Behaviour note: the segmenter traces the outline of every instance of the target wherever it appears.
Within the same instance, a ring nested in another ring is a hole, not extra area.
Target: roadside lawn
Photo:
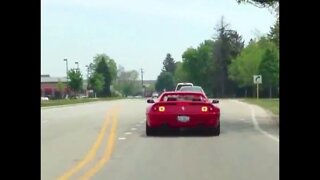
[[[247,98],[242,101],[244,101],[251,104],[254,104],[271,111],[273,114],[278,115],[279,115],[279,99],[268,99],[266,98],[260,99]]]

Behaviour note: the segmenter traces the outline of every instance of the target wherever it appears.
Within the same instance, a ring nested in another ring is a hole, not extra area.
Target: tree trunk
[[[253,98],[256,98],[256,86],[254,84],[252,87]]]
[[[272,86],[269,86],[269,98],[272,98]]]

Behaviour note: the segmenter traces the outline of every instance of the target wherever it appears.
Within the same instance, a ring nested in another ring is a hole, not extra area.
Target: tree
[[[162,71],[166,72],[170,72],[170,73],[174,74],[176,66],[175,67],[175,62],[173,58],[172,58],[170,53],[169,52],[166,56],[165,60],[163,62],[163,67]]]
[[[118,73],[118,78],[115,83],[114,88],[121,92],[122,94],[126,96],[130,95],[134,95],[138,94],[141,89],[141,86],[138,82],[139,73],[135,70],[127,71],[122,67],[118,69],[120,70]]]
[[[269,88],[269,98],[272,98],[272,88],[278,86],[279,82],[279,59],[275,48],[271,49],[267,49],[263,55],[262,58],[262,60],[259,67],[260,74],[262,75],[263,79],[263,83],[262,85]]]
[[[175,82],[184,82],[188,81],[188,75],[186,71],[183,67],[183,63],[181,62],[176,62],[176,68],[174,74],[174,78]]]
[[[202,70],[197,68],[200,68],[198,67],[197,66],[197,50],[195,48],[189,47],[182,55],[182,65],[181,69],[183,69],[187,75],[188,79],[188,81],[192,82],[196,80],[197,80],[197,73],[195,72],[199,72]]]
[[[229,74],[229,78],[237,83],[238,88],[244,88],[246,91],[249,87],[253,88],[253,84],[252,79],[253,75],[258,74],[260,74],[261,67],[260,66],[267,49],[275,49],[275,45],[271,41],[264,37],[262,37],[258,40],[256,40],[252,42],[246,47],[244,48],[240,54],[240,55],[233,59],[231,64],[229,65],[228,70]],[[264,80],[264,74],[263,76],[263,82]]]
[[[99,93],[97,94],[100,96],[111,96],[110,86],[111,84],[112,79],[109,68],[106,62],[106,60],[104,56],[103,57],[102,55],[101,60],[98,61],[95,71],[95,73],[101,74],[103,76],[104,84],[102,91]]]
[[[281,0],[236,0],[238,4],[244,3],[248,3],[255,6],[259,8],[268,8],[273,14],[274,12],[276,16],[279,17],[279,1]]]
[[[240,53],[244,46],[244,42],[241,37],[236,31],[229,28],[229,24],[226,24],[222,16],[220,22],[216,27],[217,35],[215,43],[213,47],[213,60],[217,67],[214,78],[212,80],[217,84],[217,88],[220,89],[219,92],[220,96],[224,97],[226,92],[230,95],[234,93],[234,83],[228,79],[228,67],[231,62],[232,58],[234,58]]]
[[[260,47],[259,46],[257,42],[256,43],[252,43],[245,48],[240,54],[239,56],[232,60],[232,62],[228,68],[229,72],[229,78],[233,80],[237,83],[239,87],[248,87],[252,86],[252,76],[259,73],[259,67],[263,53],[264,53],[262,48]]]
[[[65,88],[65,84],[59,79],[57,84],[57,88],[60,93],[61,97],[62,99],[63,97],[63,93]]]
[[[208,78],[213,77],[215,72],[216,66],[212,60],[213,56],[212,52],[212,48],[214,44],[214,41],[210,40],[206,40],[200,44],[196,49],[194,48],[189,48],[183,53],[182,58],[183,59],[181,68],[180,66],[179,69],[180,70],[184,72],[179,72],[184,76],[187,81],[191,82],[200,86],[209,94],[207,95],[212,95],[213,89],[213,81],[208,81]]]
[[[279,28],[279,17],[278,17],[273,27],[270,28],[270,32],[269,32],[268,36],[271,40],[272,41],[276,44],[278,49],[279,49],[279,37],[280,39],[279,35],[280,37]]]
[[[101,93],[104,87],[104,76],[100,73],[94,73],[89,79],[89,83],[91,87],[95,92],[100,93]]]
[[[109,70],[111,78],[112,81],[116,79],[117,75],[117,65],[115,61],[105,54],[97,54],[93,59],[93,64],[91,65],[93,69],[96,69],[97,65],[101,61],[105,61],[107,63]]]
[[[249,3],[258,7],[269,7],[274,5],[275,4],[279,3],[280,0],[235,0],[239,3]]]
[[[68,84],[71,89],[72,90],[77,94],[82,89],[83,81],[82,75],[80,71],[77,69],[72,69],[68,71],[68,75],[69,79],[70,79],[69,84]]]
[[[155,88],[157,92],[161,92],[165,89],[167,91],[169,91],[174,90],[175,86],[173,75],[169,72],[161,72],[159,76],[157,78],[156,85],[155,83]]]
[[[154,92],[155,90],[155,84],[152,84],[146,87],[146,92]]]

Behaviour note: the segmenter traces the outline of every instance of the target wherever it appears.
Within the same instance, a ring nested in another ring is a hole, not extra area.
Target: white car
[[[46,101],[50,99],[47,97],[41,97],[42,102],[43,101]]]
[[[158,98],[159,94],[157,92],[153,92],[152,94],[152,98]]]
[[[175,91],[181,90],[180,89],[181,87],[188,86],[193,86],[193,83],[189,83],[185,82],[186,83],[178,83],[176,86]]]

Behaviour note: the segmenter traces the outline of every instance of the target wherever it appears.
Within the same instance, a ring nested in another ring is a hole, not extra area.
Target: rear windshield
[[[193,85],[178,85],[176,90],[180,90],[181,88],[182,87],[186,87],[184,86],[190,87]]]
[[[198,87],[191,86],[189,87],[181,87],[180,91],[190,91],[199,92],[203,92],[202,88]]]
[[[205,102],[206,100],[206,99],[203,95],[197,94],[168,94],[169,95],[164,95],[161,100],[165,102],[170,102],[175,101],[173,102],[181,101],[179,102],[183,101],[187,101],[194,102],[192,101]]]

